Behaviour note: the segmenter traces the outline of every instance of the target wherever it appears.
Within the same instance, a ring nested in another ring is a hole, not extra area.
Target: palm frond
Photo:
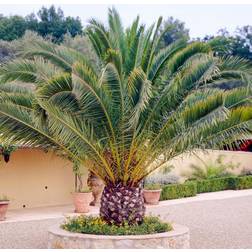
[[[249,61],[236,57],[220,57],[213,52],[212,43],[178,41],[159,51],[160,42],[166,31],[160,32],[162,17],[156,24],[149,27],[141,24],[138,16],[129,28],[124,29],[118,12],[112,7],[108,14],[108,27],[95,19],[91,19],[85,31],[91,42],[98,58],[99,66],[93,66],[92,62],[82,53],[73,49],[43,41],[32,43],[24,52],[22,57],[6,64],[0,70],[0,134],[2,141],[11,141],[16,144],[24,144],[30,147],[37,146],[55,151],[75,163],[84,164],[109,185],[123,184],[129,186],[138,186],[141,180],[170,159],[185,152],[192,152],[198,149],[215,148],[220,149],[227,145],[231,147],[251,136],[252,124],[251,88],[252,80],[252,67]]]
[[[54,65],[47,62],[42,58],[35,58],[34,60],[22,59],[17,59],[8,63],[4,66],[1,69],[1,82],[5,83],[6,82],[17,81],[25,83],[32,83],[37,85],[46,81],[52,77],[53,76],[61,73],[60,69],[59,69]]]
[[[165,48],[163,49],[154,57],[153,62],[147,73],[148,77],[148,78],[150,81],[154,81],[158,75],[158,73],[162,68],[168,59],[179,50],[185,46],[186,45],[185,40],[179,40],[177,41],[176,41]]]
[[[132,127],[137,125],[141,114],[146,108],[148,106],[149,100],[152,94],[152,86],[150,81],[148,80],[146,75],[141,68],[135,68],[131,73],[128,80],[128,88],[132,106],[131,105],[132,111],[130,113],[129,126]]]

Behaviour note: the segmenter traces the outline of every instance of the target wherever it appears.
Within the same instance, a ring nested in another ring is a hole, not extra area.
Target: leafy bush
[[[230,183],[229,181],[230,187],[230,189],[240,190],[243,189],[248,189],[252,188],[252,176],[238,176],[240,177],[236,177],[230,178]]]
[[[224,155],[219,155],[215,162],[211,161],[205,162],[204,161],[200,159],[200,160],[202,164],[201,165],[191,164],[192,172],[189,176],[189,180],[199,180],[217,178],[229,176],[233,174],[229,171],[237,167],[239,167],[240,163],[234,164],[232,162],[224,163],[223,162]]]
[[[99,217],[90,216],[86,216],[82,215],[82,216],[72,218],[68,218],[67,220],[61,227],[66,230],[71,232],[80,233],[90,234],[103,235],[141,235],[148,234],[161,233],[166,232],[172,230],[172,226],[168,223],[163,222],[157,217],[145,217],[143,223],[138,225],[130,225],[126,223],[120,226],[112,225],[108,224]]]
[[[197,187],[197,191],[198,193],[211,192],[226,190],[231,189],[230,186],[230,178],[233,178],[231,177],[227,177],[223,178],[218,178],[202,180],[196,182]]]
[[[47,40],[44,39],[35,32],[29,31],[28,29],[21,38],[16,39],[12,41],[8,41],[0,40],[0,64],[3,63],[7,62],[16,58],[20,52],[29,48],[31,43],[33,43],[45,41],[50,41],[49,39]]]
[[[0,64],[6,62],[11,59],[14,58],[15,50],[15,49],[12,45],[12,44],[6,41],[2,40],[0,40]]]
[[[19,56],[18,54],[21,52],[30,48],[31,44],[35,44],[35,43],[47,41],[47,42],[51,42],[50,38],[48,38],[46,39],[36,33],[37,32],[27,30],[21,38],[14,40],[10,42],[9,43],[15,48],[16,52],[15,56]]]
[[[84,54],[86,58],[90,60],[95,66],[98,66],[99,62],[99,60],[93,49],[92,45],[87,36],[79,35],[73,37],[69,34],[66,34],[61,44],[62,45],[76,50]]]
[[[157,190],[161,189],[161,185],[159,184],[146,184],[144,187],[144,189],[149,190]]]
[[[159,184],[164,185],[171,184],[175,184],[179,182],[180,177],[176,175],[170,174],[163,174],[159,173],[157,174],[148,176],[145,180],[145,184]]]
[[[179,198],[195,196],[197,194],[197,190],[196,183],[192,182],[186,182],[188,183],[181,184],[167,185],[162,188],[162,190],[160,200],[176,199]]]

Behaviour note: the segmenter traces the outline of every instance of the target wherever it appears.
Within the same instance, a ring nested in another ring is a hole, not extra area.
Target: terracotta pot
[[[8,208],[9,202],[10,201],[0,201],[0,221],[6,220],[5,219],[6,213]]]
[[[89,212],[90,206],[89,208],[90,203],[92,200],[93,199],[92,192],[83,192],[85,193],[80,192],[76,192],[74,193],[73,194],[73,200],[75,208],[75,212],[78,213],[85,213]]]
[[[94,200],[89,204],[93,206],[98,206],[100,205],[101,197],[104,187],[104,184],[102,180],[93,174],[90,173],[89,177],[88,178],[87,183],[91,190],[93,195]]]
[[[145,203],[155,205],[159,203],[160,196],[161,194],[161,189],[155,190],[147,190],[145,188],[143,192]]]

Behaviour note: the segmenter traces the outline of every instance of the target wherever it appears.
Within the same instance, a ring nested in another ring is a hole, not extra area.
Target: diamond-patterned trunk
[[[143,195],[143,191],[141,187],[136,187],[122,186],[120,183],[116,186],[105,186],[101,199],[100,215],[107,223],[119,225],[124,224],[122,223],[127,222],[131,225],[134,224],[138,224],[142,222],[145,213],[145,209]]]

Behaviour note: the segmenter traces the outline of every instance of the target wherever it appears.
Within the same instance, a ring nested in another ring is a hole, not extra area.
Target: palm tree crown
[[[2,139],[15,143],[52,149],[74,161],[84,165],[107,183],[113,185],[120,183],[125,185],[134,186],[150,173],[172,158],[184,152],[200,148],[221,148],[225,144],[230,144],[239,139],[245,139],[250,132],[252,116],[251,97],[251,80],[252,68],[250,63],[243,59],[229,56],[220,58],[214,54],[210,45],[205,43],[180,40],[159,51],[159,44],[164,33],[159,32],[162,19],[148,28],[139,24],[139,17],[125,30],[115,9],[109,9],[108,18],[108,27],[95,19],[91,19],[85,31],[99,59],[99,65],[92,65],[90,60],[80,52],[58,45],[54,45],[48,42],[39,42],[31,44],[24,52],[20,58],[8,63],[1,68],[0,103],[0,129]],[[224,90],[219,87],[237,81],[236,89]]]

